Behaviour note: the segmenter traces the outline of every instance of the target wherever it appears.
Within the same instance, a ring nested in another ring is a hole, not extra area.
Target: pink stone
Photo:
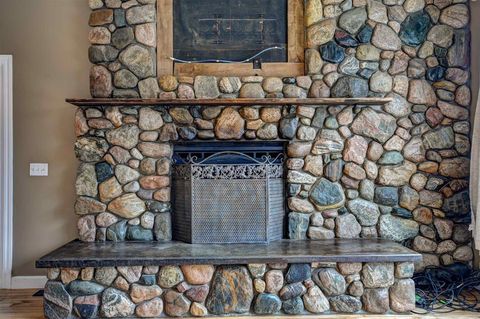
[[[95,217],[92,215],[87,215],[89,216],[84,216],[79,219],[77,224],[78,230],[78,235],[81,241],[90,242],[96,241],[95,240],[95,235],[97,230],[95,224]]]
[[[156,23],[147,23],[145,24],[137,25],[135,28],[135,37],[137,41],[141,43],[152,47],[156,47]]]
[[[90,90],[92,97],[96,97],[105,98],[110,96],[113,90],[111,73],[104,66],[96,65],[91,68],[90,75]]]
[[[350,161],[354,162],[358,164],[363,164],[364,160],[365,160],[368,146],[368,142],[362,137],[357,135],[351,138],[347,139],[344,150],[343,155],[345,161]]]
[[[179,98],[182,99],[193,99],[195,98],[195,94],[193,88],[189,85],[181,83],[178,87],[177,92]]]
[[[436,127],[437,125],[441,123],[444,117],[441,111],[436,107],[430,107],[426,112],[425,116],[426,116],[427,123],[432,127]]]
[[[430,106],[434,106],[437,100],[436,95],[431,85],[425,80],[419,80],[415,79],[410,81],[409,87],[408,102],[416,104],[424,104]]]
[[[204,302],[207,297],[209,290],[209,286],[206,284],[199,286],[195,286],[190,289],[186,291],[185,295],[191,300],[195,302]]]
[[[89,33],[88,37],[91,44],[95,44],[99,45],[106,44],[110,44],[111,42],[111,34],[110,32],[107,28],[103,27],[95,27],[90,30]]]
[[[86,134],[89,130],[89,128],[86,121],[83,110],[80,108],[78,108],[75,114],[75,133],[77,137]]]

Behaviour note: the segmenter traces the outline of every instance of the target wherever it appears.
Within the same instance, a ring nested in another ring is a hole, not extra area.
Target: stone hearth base
[[[266,245],[188,245],[176,242],[161,244],[131,242],[120,244],[71,242],[37,261],[37,267],[48,268],[48,281],[45,288],[45,314],[47,318],[94,318],[218,316],[231,314],[260,315],[272,314],[287,315],[365,312],[369,313],[408,312],[415,307],[415,285],[411,278],[414,272],[414,262],[420,261],[420,255],[394,242],[375,240],[329,240],[323,241],[281,241]]]
[[[370,313],[407,312],[414,309],[415,303],[414,281],[410,279],[413,274],[413,263],[335,263],[285,264],[214,265],[150,266],[48,269],[49,280],[45,288],[45,314],[47,318],[66,318],[72,317],[89,318],[105,317],[112,318],[132,317],[187,316],[214,316],[228,314],[319,314],[327,312],[352,313],[363,311]]]

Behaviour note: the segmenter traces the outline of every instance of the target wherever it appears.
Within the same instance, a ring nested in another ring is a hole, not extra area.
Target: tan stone
[[[306,4],[305,5],[305,15],[304,19],[305,23],[305,26],[308,27],[320,21],[323,17],[323,9],[322,0],[307,0]]]
[[[194,302],[193,302],[190,308],[190,313],[195,317],[203,317],[207,315],[208,315],[208,311],[204,305],[200,303]]]
[[[145,318],[149,318],[158,317],[162,314],[163,308],[163,302],[161,298],[155,298],[153,299],[145,302],[137,306],[135,312],[138,317]]]
[[[170,110],[170,114],[176,122],[183,124],[191,124],[192,118],[190,114],[187,109],[181,108],[175,108]],[[160,88],[165,91],[168,92],[174,91],[178,86],[178,82],[176,77],[172,75],[164,75],[159,77],[159,82]]]
[[[133,302],[138,304],[144,301],[150,300],[156,297],[158,297],[162,294],[162,290],[159,286],[155,285],[149,286],[145,286],[133,283],[131,287],[130,296]]]
[[[216,122],[215,129],[215,134],[218,139],[241,139],[245,130],[245,121],[236,110],[232,107],[226,107],[222,112]]]
[[[145,203],[133,193],[129,193],[117,198],[111,202],[108,206],[108,210],[117,215],[121,217],[129,219],[139,217],[146,209]]]
[[[380,167],[378,179],[378,183],[382,185],[395,186],[400,186],[405,185],[409,182],[410,178],[417,169],[416,165],[409,161],[405,161],[404,165],[396,166],[384,166]]]
[[[138,148],[139,150],[144,156],[156,158],[163,157],[170,157],[172,152],[172,150],[169,144],[158,143],[146,142],[142,142],[138,144]]]
[[[185,279],[189,284],[196,285],[200,285],[207,284],[211,281],[215,268],[213,265],[182,265],[181,268],[184,275]]]
[[[308,48],[314,48],[326,43],[333,39],[336,24],[334,19],[326,19],[328,20],[323,20],[318,23],[311,26],[307,29],[306,40],[306,44]]]
[[[120,184],[115,177],[113,177],[105,181],[99,185],[99,192],[100,200],[103,202],[108,202],[113,199],[121,195],[122,193],[122,188]]]
[[[61,268],[61,270],[60,277],[63,284],[67,284],[77,279],[80,273],[80,270],[75,268]]]

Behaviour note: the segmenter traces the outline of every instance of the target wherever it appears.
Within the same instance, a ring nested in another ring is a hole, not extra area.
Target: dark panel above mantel
[[[74,105],[83,107],[94,106],[158,106],[181,105],[187,106],[192,105],[221,106],[270,105],[307,105],[314,106],[337,105],[383,105],[392,101],[392,98],[384,98],[370,97],[368,98],[308,98],[304,99],[296,98],[269,98],[259,99],[245,98],[223,99],[130,99],[100,98],[70,99],[66,99],[66,102]]]
[[[388,262],[417,261],[421,260],[421,255],[395,242],[378,239],[334,239],[315,241],[291,240],[276,241],[269,244],[189,244],[178,242],[159,243],[155,242],[124,242],[86,243],[78,241],[72,241],[40,259],[36,262],[36,268],[67,267],[96,267],[154,265],[211,264],[287,263],[334,262]]]

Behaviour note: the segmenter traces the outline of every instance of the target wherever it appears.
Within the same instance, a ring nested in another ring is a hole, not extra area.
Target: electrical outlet
[[[48,176],[48,163],[30,163],[30,176]]]

